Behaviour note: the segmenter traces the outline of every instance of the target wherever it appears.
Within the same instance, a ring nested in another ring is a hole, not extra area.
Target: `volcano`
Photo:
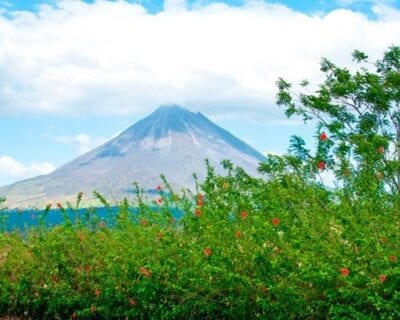
[[[259,162],[264,161],[264,156],[247,144],[234,136],[211,121],[200,112],[195,113],[176,105],[167,105],[160,107],[150,115],[132,126],[115,138],[91,151],[66,164],[49,174],[22,181],[0,188],[0,195],[6,196],[8,207],[14,207],[43,206],[48,203],[75,199],[78,192],[89,194],[96,190],[111,200],[119,200],[133,193],[133,182],[137,181],[144,190],[152,190],[161,183],[160,174],[164,174],[175,189],[194,188],[194,173],[202,180],[206,173],[205,159],[208,159],[218,172],[222,172],[221,161],[227,159],[231,160],[234,164],[241,167],[250,175],[258,176],[257,170]]]

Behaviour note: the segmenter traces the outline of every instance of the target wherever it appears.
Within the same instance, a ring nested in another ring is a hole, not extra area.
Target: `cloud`
[[[77,154],[81,155],[93,149],[109,140],[109,139],[102,137],[90,137],[89,135],[82,133],[72,136],[58,136],[52,139],[54,140],[62,143],[74,145],[77,149]]]
[[[374,5],[375,20],[352,10],[337,9],[326,14],[307,15],[278,4],[270,4],[259,1],[249,1],[239,8],[219,3],[188,6],[183,0],[170,0],[165,2],[164,11],[151,15],[141,5],[120,1],[108,1],[98,0],[91,4],[73,0],[63,0],[51,5],[42,5],[38,12],[8,12],[0,17],[0,113],[26,113],[78,115],[144,115],[162,103],[179,103],[204,112],[211,116],[229,112],[240,119],[245,115],[257,119],[274,119],[283,113],[274,104],[276,91],[275,80],[281,76],[292,81],[299,81],[306,78],[317,82],[319,78],[319,62],[322,55],[340,64],[350,65],[350,53],[355,49],[365,50],[373,59],[377,59],[388,46],[400,43],[400,11],[382,3]]]
[[[47,174],[55,170],[55,168],[52,164],[47,162],[37,163],[32,163],[28,165],[25,165],[7,155],[2,155],[0,158],[0,185],[5,185],[10,184],[19,180],[25,179],[40,175]]]

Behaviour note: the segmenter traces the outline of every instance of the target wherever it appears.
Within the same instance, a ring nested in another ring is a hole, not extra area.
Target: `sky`
[[[319,1],[205,0],[142,0],[130,1],[86,0],[0,0],[0,186],[49,172],[110,139],[149,114],[162,104],[179,104],[193,111],[200,111],[212,120],[261,152],[286,153],[290,136],[295,134],[304,136],[311,146],[315,130],[312,124],[305,125],[298,119],[286,119],[283,110],[275,105],[276,81],[281,76],[295,84],[306,78],[316,85],[322,78],[319,68],[320,57],[326,57],[338,64],[354,70],[355,66],[351,59],[351,52],[356,49],[365,51],[373,62],[391,45],[400,45],[400,1],[346,0]]]

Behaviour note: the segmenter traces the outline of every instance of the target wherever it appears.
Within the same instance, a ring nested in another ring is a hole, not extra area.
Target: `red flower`
[[[140,221],[140,223],[142,226],[146,226],[147,224],[147,220],[143,219]]]
[[[78,318],[78,317],[75,311],[71,316],[71,319],[74,320]]]
[[[58,276],[57,275],[53,275],[52,277],[51,275],[51,281],[55,284],[59,283],[60,280]]]
[[[385,152],[385,148],[383,146],[379,146],[381,147],[378,147],[377,151],[379,151],[377,152],[383,154]]]
[[[95,292],[95,296],[98,297],[101,295],[101,291],[98,289],[96,289]]]
[[[241,218],[246,219],[248,216],[248,212],[244,211],[240,214]]]
[[[326,166],[325,162],[321,161],[318,163],[318,167],[320,170],[324,170],[326,167]]]
[[[195,211],[195,215],[198,217],[200,217],[202,213],[200,209],[196,209]]]
[[[273,218],[272,220],[272,224],[276,226],[280,224],[280,219],[278,218]]]
[[[163,200],[162,198],[158,198],[157,201],[158,204],[162,204]]]
[[[265,286],[262,286],[261,289],[263,293],[267,294],[269,292],[269,288]]]
[[[379,279],[382,283],[386,281],[387,280],[387,276],[382,274],[383,275],[380,275]]]
[[[156,187],[157,191],[161,191],[162,189],[163,188],[159,185]]]
[[[129,305],[132,306],[136,306],[137,303],[134,299],[130,298],[129,301]]]
[[[203,206],[203,201],[199,199],[199,201],[198,199],[196,203],[198,207],[199,205],[200,207]]]
[[[240,231],[236,231],[235,234],[236,238],[240,238],[242,236],[242,232]]]
[[[206,247],[203,251],[204,255],[208,257],[209,256],[211,255],[212,251],[211,249],[207,247],[207,249]]]
[[[397,257],[395,255],[391,255],[389,258],[390,261],[392,262],[396,262],[397,261]]]
[[[320,135],[320,140],[322,141],[326,141],[328,138],[327,134],[324,132],[323,131]]]
[[[144,267],[141,267],[140,269],[140,273],[144,276],[148,278],[149,277],[151,276],[151,271],[148,269]]]
[[[161,231],[157,234],[157,238],[160,239],[162,239],[164,237],[164,233]]]
[[[340,272],[344,277],[347,277],[350,273],[349,269],[347,268],[342,268],[341,267]]]
[[[202,194],[198,194],[197,200],[202,201],[204,200],[204,195]]]

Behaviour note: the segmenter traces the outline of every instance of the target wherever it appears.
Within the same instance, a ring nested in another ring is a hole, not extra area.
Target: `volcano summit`
[[[109,198],[118,200],[132,193],[133,189],[132,182],[137,181],[144,190],[153,190],[160,182],[159,174],[164,174],[174,188],[193,188],[194,184],[193,173],[197,174],[200,179],[204,178],[206,172],[205,159],[209,159],[210,163],[216,167],[217,172],[221,170],[220,162],[225,159],[230,159],[234,164],[243,168],[251,175],[257,175],[258,162],[263,161],[264,156],[245,143],[215,124],[199,112],[195,113],[176,105],[169,105],[160,107],[150,115],[132,126],[115,138],[95,149],[64,165],[48,175],[40,176],[0,188],[0,195],[7,197],[7,206],[12,207],[20,206],[24,207],[36,205],[42,207],[49,202],[68,200],[74,199],[79,191],[90,195],[95,190]]]

